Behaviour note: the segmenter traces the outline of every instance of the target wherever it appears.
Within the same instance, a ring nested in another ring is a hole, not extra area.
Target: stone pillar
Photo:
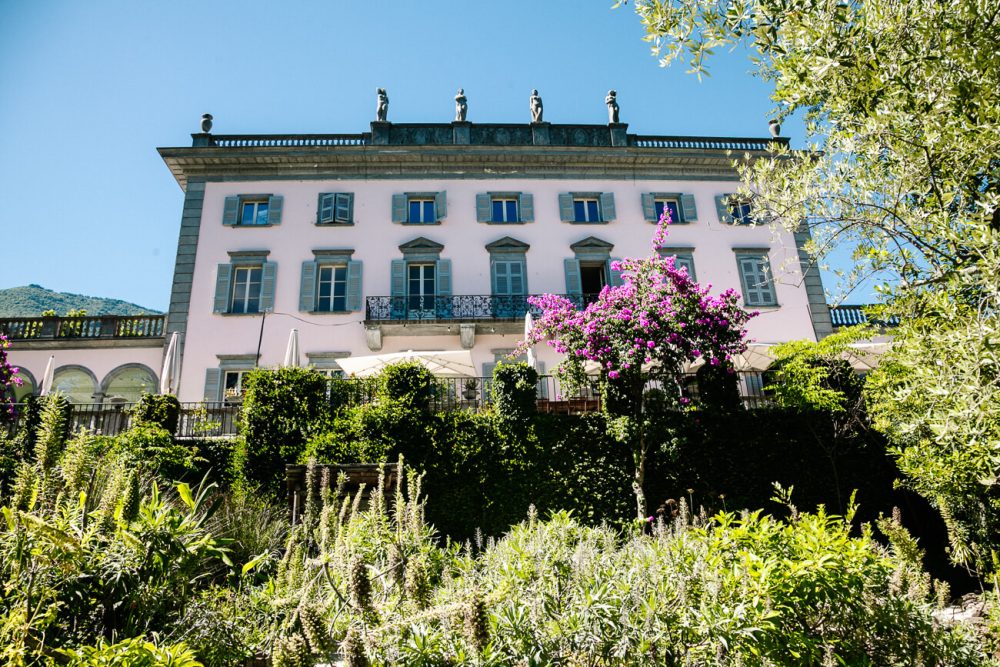
[[[453,143],[457,145],[469,145],[471,142],[471,122],[465,121],[452,121],[453,131]]]
[[[622,147],[627,146],[627,130],[628,124],[624,123],[611,123],[609,126],[611,141],[611,145],[615,147]]]
[[[372,121],[371,123],[372,145],[388,145],[391,131],[391,123],[386,121]]]
[[[531,125],[533,145],[540,145],[545,146],[550,145],[550,132],[549,134],[550,123],[546,122],[533,123]]]

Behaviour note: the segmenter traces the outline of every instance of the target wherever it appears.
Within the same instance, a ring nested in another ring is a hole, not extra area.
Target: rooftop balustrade
[[[112,339],[159,338],[164,336],[165,315],[136,315],[130,316],[39,317],[13,318],[0,318],[0,332],[13,341],[31,341],[81,339]]]

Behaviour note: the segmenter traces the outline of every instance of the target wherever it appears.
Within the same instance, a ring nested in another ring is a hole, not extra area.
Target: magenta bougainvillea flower
[[[622,285],[604,287],[595,301],[581,308],[563,296],[548,294],[529,298],[529,302],[541,311],[527,340],[521,342],[520,349],[545,341],[566,358],[558,371],[564,376],[588,371],[612,380],[673,375],[685,364],[701,359],[707,364],[731,368],[731,358],[747,349],[746,323],[758,313],[742,310],[737,292],[729,288],[716,296],[711,295],[711,285],[701,285],[690,278],[685,267],[677,267],[673,257],[660,255],[670,222],[666,211],[652,239],[652,253],[646,258],[628,258],[611,263],[611,268],[622,273]]]

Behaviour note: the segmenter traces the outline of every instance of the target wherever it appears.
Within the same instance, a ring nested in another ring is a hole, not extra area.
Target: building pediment
[[[520,241],[509,236],[505,236],[484,246],[490,253],[505,252],[518,252],[522,253],[527,251],[531,247],[527,243]]]
[[[605,252],[610,253],[614,246],[614,244],[608,242],[593,236],[590,236],[575,243],[571,244],[570,248],[576,253],[597,252]]]
[[[417,252],[435,253],[439,253],[444,249],[444,245],[433,241],[424,237],[419,237],[401,244],[398,248],[401,252],[405,254]]]

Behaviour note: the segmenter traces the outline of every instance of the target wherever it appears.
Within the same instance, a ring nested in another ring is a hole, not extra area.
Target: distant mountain
[[[57,292],[33,284],[26,286],[0,289],[0,317],[23,317],[38,316],[47,310],[54,310],[58,316],[65,316],[68,311],[83,309],[91,316],[102,315],[120,315],[159,314],[159,311],[120,300]]]

